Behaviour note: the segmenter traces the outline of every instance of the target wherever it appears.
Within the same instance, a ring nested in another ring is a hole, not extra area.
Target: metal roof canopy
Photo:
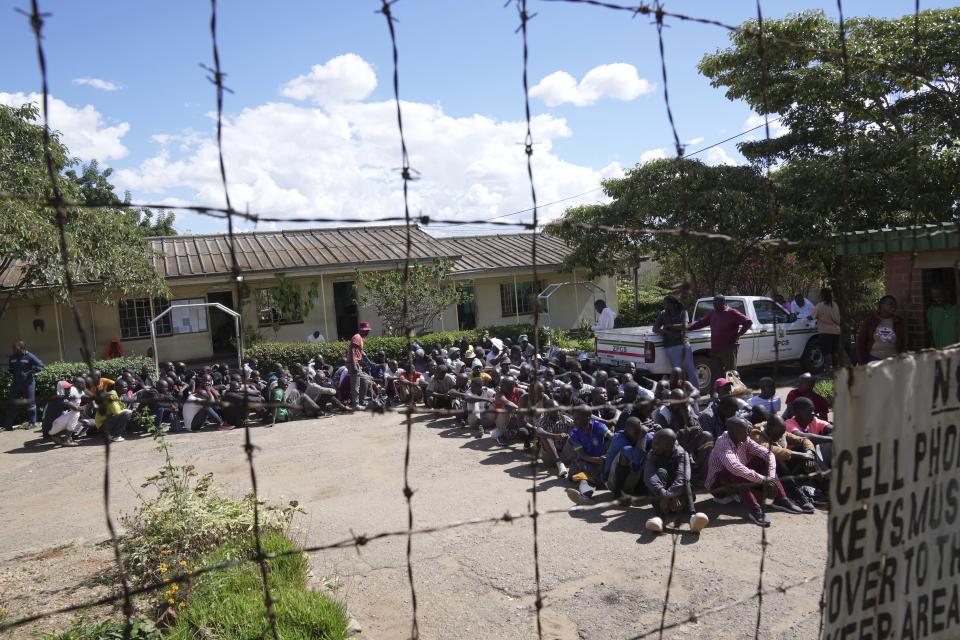
[[[864,255],[888,253],[929,251],[960,248],[960,225],[954,222],[944,222],[939,224],[931,224],[839,233],[834,235],[837,255]]]
[[[237,364],[239,369],[242,369],[242,343],[240,333],[240,323],[241,314],[219,303],[206,303],[193,303],[172,305],[152,319],[150,322],[150,329],[156,370],[158,374],[160,372],[156,337],[155,324],[158,320],[176,308],[201,307],[214,307],[234,318],[237,352]]]
[[[581,286],[591,290],[595,305],[597,298],[597,292],[605,296],[605,290],[594,283],[590,281],[566,281],[549,285],[537,295],[538,304],[541,308],[545,308],[547,315],[547,326],[552,328],[552,320],[549,303],[549,298],[562,288],[568,286]]]

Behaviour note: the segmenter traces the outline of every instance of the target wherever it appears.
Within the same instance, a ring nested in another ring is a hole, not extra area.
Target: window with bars
[[[300,291],[282,293],[279,288],[258,290],[257,302],[258,306],[258,323],[260,327],[299,323],[303,322],[301,310],[302,308]]]
[[[532,314],[536,297],[540,290],[539,284],[530,280],[529,282],[503,283],[500,286],[501,310],[503,317]]]
[[[169,301],[159,298],[140,298],[136,299],[121,300],[118,306],[119,320],[121,335],[121,339],[126,340],[150,337],[150,320],[169,307]],[[171,335],[172,329],[170,314],[168,314],[156,322],[156,335]]]

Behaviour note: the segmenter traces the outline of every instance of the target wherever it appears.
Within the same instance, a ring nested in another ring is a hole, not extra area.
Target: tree
[[[373,272],[356,271],[356,278],[361,292],[357,302],[362,306],[372,305],[383,323],[383,336],[403,336],[403,303],[405,290],[408,302],[408,320],[410,327],[418,331],[430,329],[439,316],[450,306],[470,301],[472,295],[448,277],[453,263],[448,259],[439,259],[431,263],[414,263],[410,265],[408,283],[405,289],[403,269]]]
[[[660,159],[634,167],[622,178],[603,182],[604,192],[614,200],[607,204],[569,208],[560,220],[547,226],[545,232],[561,237],[573,247],[566,267],[586,267],[594,274],[613,274],[623,266],[635,264],[638,255],[650,255],[668,267],[665,271],[688,281],[696,294],[707,294],[727,289],[745,258],[761,253],[759,241],[781,232],[779,217],[770,214],[767,181],[755,168],[748,166],[708,166],[697,160]],[[682,230],[732,236],[732,241],[677,234],[655,233],[659,231]],[[637,229],[623,233],[572,226],[570,222]]]
[[[65,276],[59,245],[60,237],[54,210],[40,203],[52,197],[43,149],[43,127],[34,123],[38,117],[37,106],[28,104],[17,108],[0,105],[0,192],[14,195],[0,201],[0,271],[16,274],[16,282],[6,290],[0,311],[1,317],[14,296],[34,287],[49,288],[55,298],[67,300]],[[167,289],[164,281],[153,266],[154,252],[131,218],[121,215],[111,208],[73,208],[67,207],[65,228],[70,261],[69,266],[75,284],[97,284],[88,288],[94,300],[108,303],[118,298],[165,295]],[[64,169],[74,164],[55,131],[51,140],[51,151],[55,168],[61,177],[60,184],[64,197],[69,201],[81,201],[83,196],[77,181],[63,174]]]
[[[155,214],[150,208],[130,207],[131,195],[128,190],[122,199],[114,192],[114,186],[108,181],[114,169],[108,168],[101,171],[97,161],[92,159],[89,163],[82,165],[79,173],[73,169],[68,169],[65,174],[78,188],[85,204],[110,203],[109,209],[132,222],[144,237],[169,236],[178,234],[173,226],[175,215],[171,212],[162,212]]]
[[[921,11],[916,22],[912,14],[897,19],[853,18],[844,21],[848,65],[844,74],[839,25],[817,10],[764,22],[763,61],[761,65],[757,21],[748,21],[739,32],[731,34],[731,47],[703,57],[698,67],[715,87],[724,87],[730,100],[744,100],[757,112],[779,116],[788,133],[777,138],[743,142],[738,148],[754,164],[771,159],[778,210],[784,219],[786,235],[794,239],[825,238],[839,232],[960,219],[960,89],[957,71],[957,43],[960,39],[960,8]],[[880,266],[875,257],[839,257],[833,246],[799,248],[797,255],[806,267],[831,284],[848,320],[873,306]]]
[[[775,173],[779,201],[789,208],[795,237],[918,222],[941,222],[957,216],[960,191],[960,80],[957,75],[957,43],[960,39],[960,8],[921,11],[915,34],[913,14],[896,19],[852,18],[844,22],[848,65],[844,74],[839,25],[818,10],[764,22],[763,64],[756,20],[745,23],[742,30],[731,34],[732,47],[703,57],[698,67],[715,87],[724,87],[730,100],[744,100],[758,113],[776,114],[789,132],[780,137],[740,143],[740,151],[753,163],[769,158],[780,167]]]
[[[299,320],[308,315],[315,306],[320,291],[318,282],[311,282],[304,297],[300,286],[287,278],[285,273],[276,273],[278,281],[277,287],[257,289],[254,294],[258,312],[262,324],[263,315],[269,314],[269,323],[275,334],[279,331],[280,326],[284,321]]]

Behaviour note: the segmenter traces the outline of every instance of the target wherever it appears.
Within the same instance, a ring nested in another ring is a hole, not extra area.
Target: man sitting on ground
[[[592,496],[597,487],[601,486],[603,475],[604,455],[612,435],[604,423],[592,417],[589,407],[578,406],[573,409],[574,426],[571,430],[569,436],[570,443],[574,450],[575,456],[574,466],[571,472],[571,479],[580,484],[578,489],[570,488],[566,490],[568,496],[575,504],[582,505],[594,504]]]
[[[556,465],[558,478],[567,478],[568,470],[565,462],[572,458],[572,449],[566,447],[569,440],[569,432],[573,425],[572,419],[565,413],[560,411],[555,400],[546,397],[543,402],[544,411],[537,422],[536,432],[542,457],[547,464],[552,463]]]
[[[754,485],[763,499],[773,498],[771,508],[790,513],[802,514],[803,510],[786,496],[783,486],[777,478],[775,456],[766,448],[748,437],[750,426],[743,418],[734,417],[727,420],[725,433],[717,440],[710,456],[708,472],[705,487],[722,503],[730,500],[733,495],[738,495],[742,504],[748,509],[748,519],[759,526],[767,528],[770,524],[754,491]]]
[[[515,378],[507,376],[502,378],[494,400],[494,405],[497,412],[495,418],[496,428],[493,433],[496,441],[500,446],[507,446],[509,441],[520,439],[524,444],[524,451],[531,450],[532,429],[528,428],[519,411],[523,396],[523,391],[518,387]]]
[[[486,387],[480,377],[474,377],[469,382],[469,388],[465,394],[454,390],[451,394],[465,399],[466,425],[474,430],[476,438],[482,438],[486,429],[492,429],[495,424],[495,415],[491,408],[496,395],[493,389]]]
[[[672,389],[668,397],[668,403],[666,416],[658,413],[655,419],[661,428],[669,428],[676,434],[681,447],[690,454],[693,462],[693,470],[695,478],[702,478],[706,473],[711,450],[714,445],[713,436],[703,430],[697,417],[690,412],[686,395],[682,389]]]
[[[770,377],[764,377],[759,380],[759,394],[752,397],[748,402],[751,407],[761,406],[767,414],[780,414],[782,406],[781,398],[776,394],[776,387],[774,379]]]
[[[606,487],[618,498],[623,494],[632,496],[641,495],[646,492],[643,476],[644,463],[646,455],[643,447],[648,431],[638,417],[631,417],[626,420],[623,430],[614,433],[604,459],[604,478]]]
[[[813,405],[815,415],[825,422],[828,418],[830,406],[826,399],[814,390],[816,382],[811,373],[804,373],[799,377],[797,387],[790,391],[787,396],[786,401],[787,408],[783,416],[785,420],[792,417],[792,404],[798,398],[806,398],[810,400]]]
[[[124,442],[123,434],[126,429],[133,411],[125,408],[119,396],[126,391],[126,383],[120,380],[109,391],[101,392],[97,398],[97,409],[95,417],[95,423],[97,428],[104,436],[112,442]]]
[[[804,512],[813,513],[814,509],[813,503],[801,489],[803,482],[796,480],[792,476],[808,474],[817,471],[816,462],[815,447],[809,439],[786,431],[786,426],[780,417],[774,414],[769,416],[765,424],[761,426],[754,426],[750,432],[750,437],[773,453],[776,461],[777,473],[789,498],[793,500]]]
[[[704,513],[696,511],[694,494],[691,483],[691,465],[689,455],[677,442],[677,435],[670,429],[662,429],[654,434],[651,448],[647,453],[644,465],[643,478],[652,501],[651,503],[656,515],[648,519],[645,526],[649,530],[658,533],[663,532],[664,519],[677,518],[681,515],[690,515],[689,525],[692,532],[699,533],[709,524],[709,519]]]
[[[705,432],[710,433],[715,441],[725,430],[726,420],[732,417],[737,416],[740,412],[740,404],[737,398],[731,395],[720,397],[716,402],[712,403],[698,415],[698,419],[701,427]]]

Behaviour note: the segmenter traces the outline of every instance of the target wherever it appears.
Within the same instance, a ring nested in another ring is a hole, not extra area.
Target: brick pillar
[[[913,268],[913,258],[909,252],[885,253],[885,278],[886,292],[896,298],[898,303],[898,312],[905,320],[907,324],[908,336],[907,344],[909,349],[918,349],[927,346],[925,323],[922,269]]]

